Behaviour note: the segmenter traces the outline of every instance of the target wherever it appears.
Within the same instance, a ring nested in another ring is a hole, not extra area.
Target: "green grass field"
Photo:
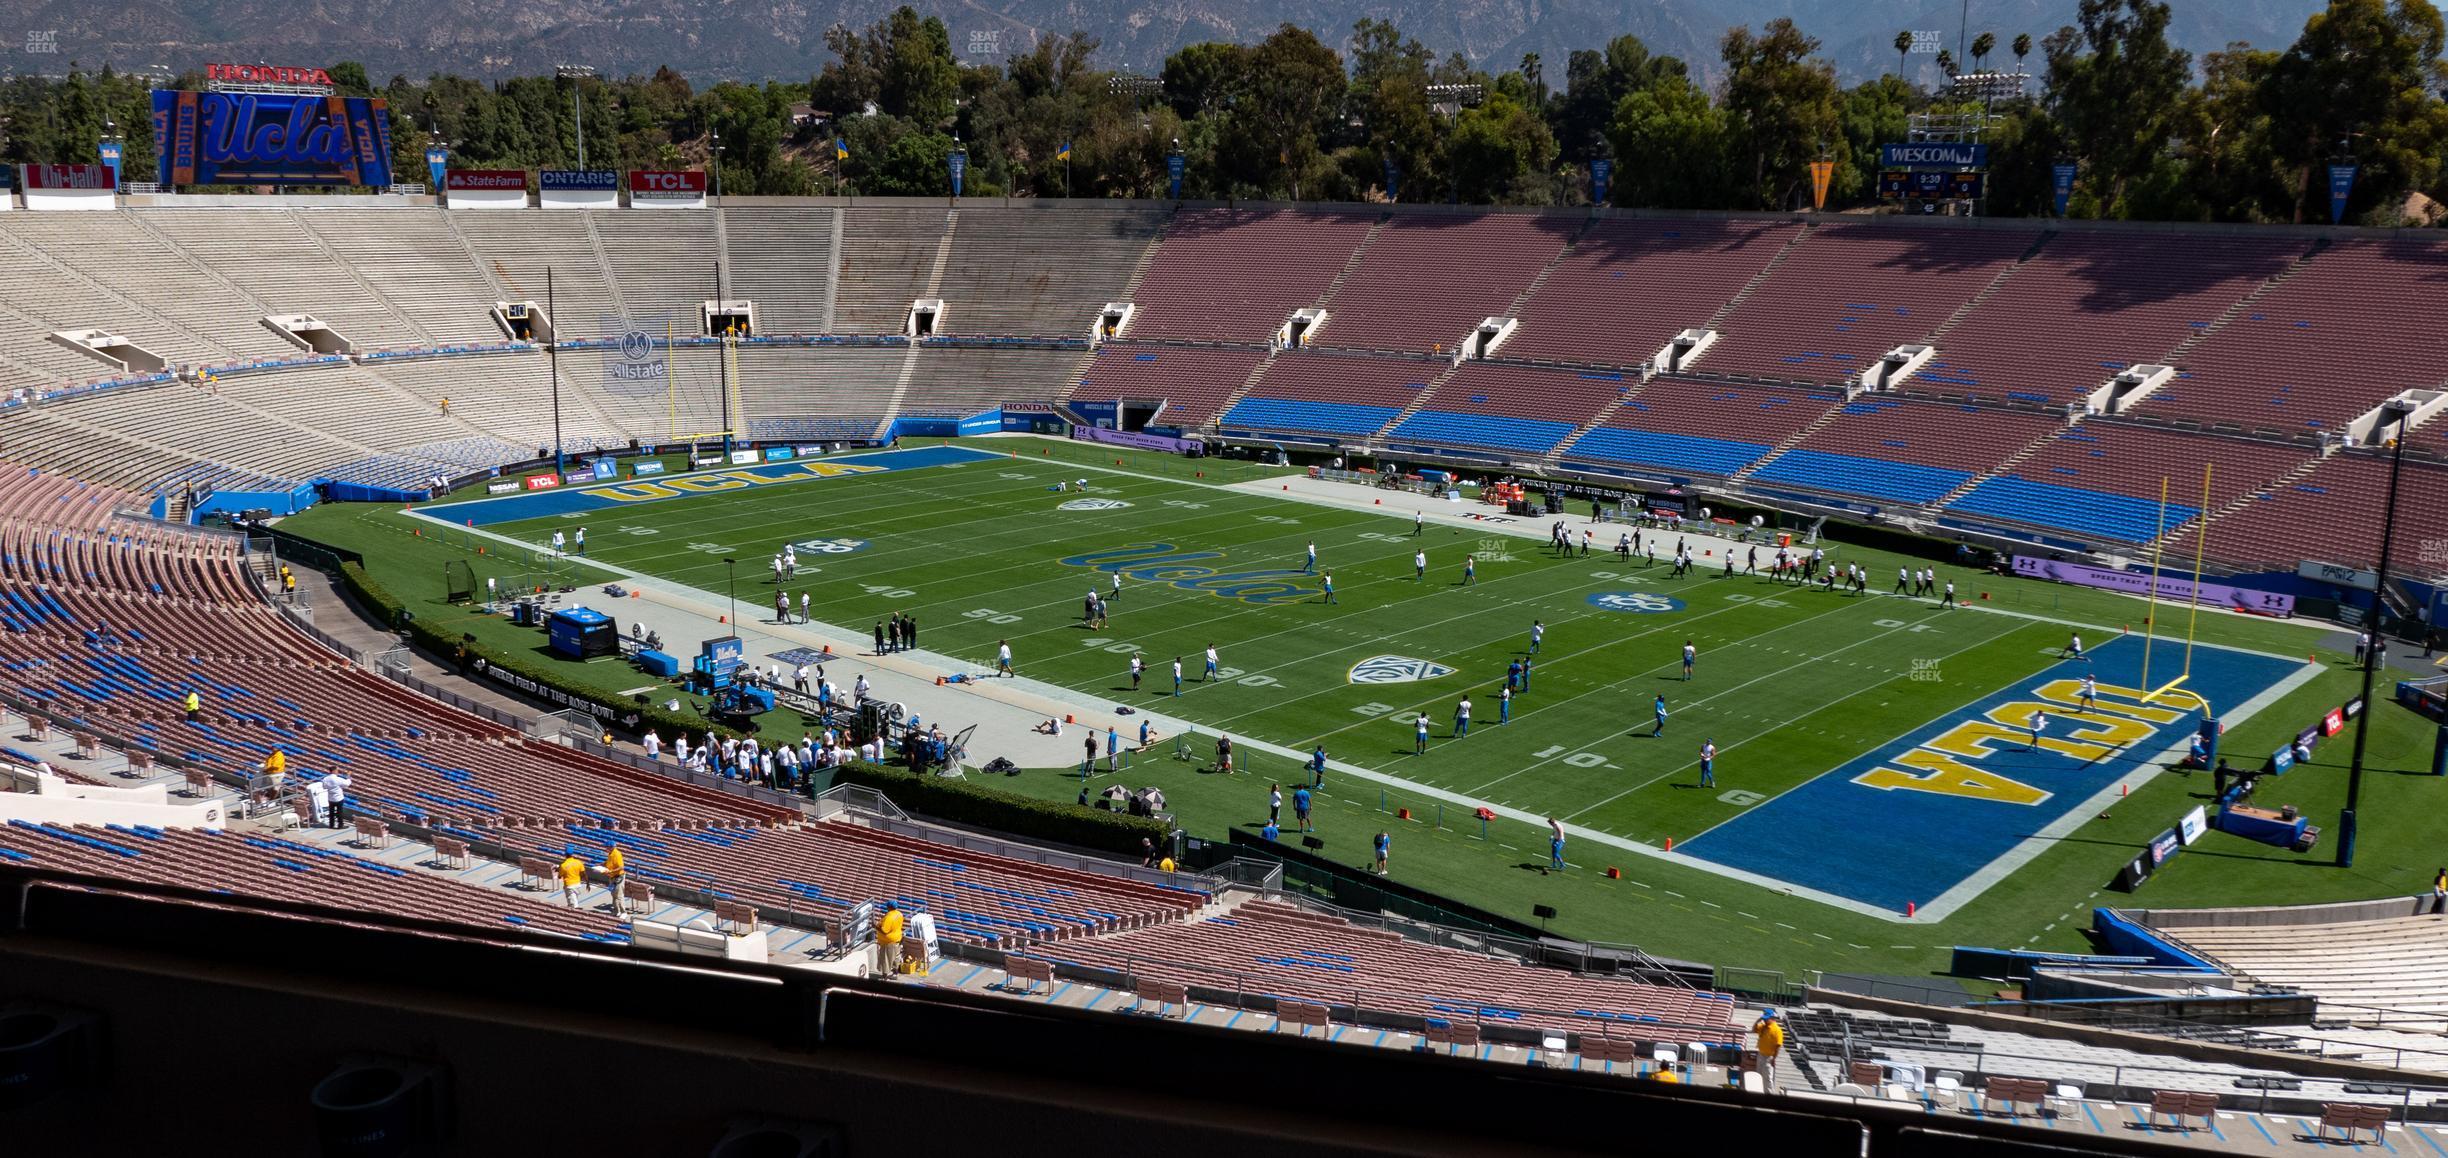
[[[2137,847],[2210,793],[2206,776],[2163,775],[2066,834],[1943,920],[1903,923],[1588,838],[1573,843],[1570,871],[1549,875],[1544,827],[1508,819],[1487,827],[1428,789],[1647,845],[1690,841],[1913,729],[2041,673],[2074,624],[2097,645],[2142,616],[2141,603],[2105,593],[1947,571],[1983,610],[1943,611],[1927,600],[1838,597],[1720,573],[1714,558],[1686,580],[1603,553],[1556,560],[1536,540],[1434,526],[1414,540],[1408,510],[1344,511],[1216,485],[1267,474],[1264,467],[1127,454],[1032,438],[985,443],[1019,457],[756,488],[585,514],[593,563],[725,592],[724,556],[739,557],[741,607],[771,606],[765,560],[786,541],[858,540],[859,550],[801,554],[816,618],[859,630],[897,610],[918,617],[922,646],[984,671],[1007,639],[1023,676],[1297,752],[1322,743],[1333,757],[1397,781],[1338,776],[1319,794],[1318,831],[1330,855],[1360,864],[1376,830],[1394,831],[1398,878],[1509,916],[1551,903],[1558,933],[1640,944],[1653,952],[1786,972],[1931,973],[1954,944],[2081,949],[2090,906],[2129,899],[2098,891]],[[2336,870],[2326,844],[2308,858],[2213,832],[2129,900],[2136,905],[2279,903],[2416,891],[2435,866],[2421,820],[2443,789],[2426,775],[2431,725],[2385,702],[2376,709],[2358,866]],[[472,547],[412,533],[396,508],[326,506],[289,521],[288,529],[366,553],[368,566],[421,614],[458,617],[485,639],[532,648],[536,635],[440,603],[440,565]],[[1122,779],[1164,787],[1187,828],[1210,838],[1263,820],[1267,783],[1302,779],[1293,759],[1244,746],[1239,777],[1145,756]],[[2353,694],[2356,677],[2332,652],[2312,681],[2229,731],[2227,752],[2265,752],[2313,715]],[[1169,557],[1173,580],[1127,578],[1104,629],[1084,628],[1080,604],[1110,576],[1075,557],[1130,550]],[[2206,612],[2200,640],[2301,658],[2326,637],[2296,626]],[[2329,824],[2343,795],[2343,744],[2265,790],[2257,803],[2292,802]],[[1496,692],[1536,619],[1547,626],[1531,685],[1499,726]],[[1454,669],[1418,682],[1354,683],[1354,665],[1385,655]],[[1310,541],[1335,580],[1337,603],[1290,591],[1314,580],[1242,572],[1299,570]],[[1037,769],[997,785],[1067,801],[1080,789],[1075,773]],[[1868,565],[1877,593],[1912,559],[1841,545],[1836,556]],[[1051,484],[1085,474],[1108,509],[1066,510]],[[571,516],[493,524],[492,532],[540,545]],[[638,682],[636,672],[601,663],[572,669],[611,691]],[[1712,738],[1719,753],[1715,788],[1697,787],[1697,748]],[[1673,714],[1667,736],[1651,739],[1651,696],[1665,694]],[[1898,815],[1863,814],[1861,824],[1898,824],[1897,841],[1930,839]],[[1470,735],[1451,736],[1456,699],[1475,701]],[[1633,593],[1615,606],[1681,606],[1645,614],[1592,604],[1604,592]],[[1680,680],[1680,648],[1688,638],[1699,651],[1698,680]],[[1147,657],[1149,678],[1133,693],[1125,672],[1131,653]],[[1429,751],[1413,755],[1413,717],[1434,721]],[[1217,647],[1222,678],[1202,681],[1202,652]],[[1168,669],[1178,654],[1188,682],[1176,699]],[[1475,583],[1460,582],[1467,553],[1480,555]],[[2156,748],[2114,756],[2137,769]]]

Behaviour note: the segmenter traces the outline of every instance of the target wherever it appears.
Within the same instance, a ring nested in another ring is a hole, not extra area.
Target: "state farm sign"
[[[452,169],[445,173],[445,189],[452,191],[500,191],[515,190],[523,193],[526,188],[526,174],[524,170],[498,170]]]
[[[700,171],[665,171],[641,170],[628,173],[628,185],[632,203],[694,204],[701,205],[705,202],[708,183],[707,173]]]

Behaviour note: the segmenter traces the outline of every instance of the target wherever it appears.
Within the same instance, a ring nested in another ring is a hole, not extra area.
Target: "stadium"
[[[2434,231],[1916,216],[1127,200],[712,196],[701,172],[444,181],[439,192],[336,197],[133,190],[48,165],[0,217],[0,802],[1,1130],[96,1150],[249,1143],[319,1153],[484,1153],[569,1144],[622,1152],[831,1154],[891,1145],[958,1096],[978,1135],[1040,1153],[1123,1127],[1175,1151],[1583,1149],[1712,1136],[1761,1153],[2448,1151],[2448,979],[2433,854],[2448,734],[2434,628],[2448,571],[2448,331],[2438,319],[2448,246]],[[209,1066],[242,1109],[113,1121],[129,1087]],[[1261,1092],[1200,1079],[1266,1072]]]

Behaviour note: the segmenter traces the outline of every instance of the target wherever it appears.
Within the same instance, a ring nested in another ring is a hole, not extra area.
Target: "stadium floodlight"
[[[2395,425],[2389,479],[2382,512],[2380,545],[2375,567],[2369,646],[2362,648],[2361,710],[2356,716],[2356,733],[2351,757],[2346,798],[2340,816],[2336,858],[2337,867],[2351,867],[2354,859],[2359,798],[2372,710],[2372,693],[2379,654],[2384,646],[2390,558],[2396,526],[2405,444],[2416,405],[2399,399],[2385,404],[2371,430],[2372,437],[2391,424]]]
[[[555,77],[561,79],[568,79],[575,82],[572,87],[575,130],[577,145],[577,167],[582,170],[586,168],[582,102],[583,80],[596,75],[597,71],[594,66],[589,65],[564,63],[555,65]]]
[[[2018,99],[2026,95],[2029,73],[2020,70],[2013,72],[1976,72],[1959,74],[1949,79],[1949,97],[1954,100],[1992,102]]]
[[[1143,100],[1161,96],[1165,87],[1161,77],[1140,75],[1125,71],[1108,78],[1108,91],[1115,95],[1128,97],[1134,100]]]

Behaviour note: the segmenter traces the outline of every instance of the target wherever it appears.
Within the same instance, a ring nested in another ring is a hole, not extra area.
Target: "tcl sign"
[[[704,171],[631,171],[628,175],[629,188],[633,198],[702,200],[708,188],[707,175]]]
[[[523,479],[525,487],[530,490],[537,490],[553,488],[561,485],[561,477],[556,474],[548,473],[528,476]]]

